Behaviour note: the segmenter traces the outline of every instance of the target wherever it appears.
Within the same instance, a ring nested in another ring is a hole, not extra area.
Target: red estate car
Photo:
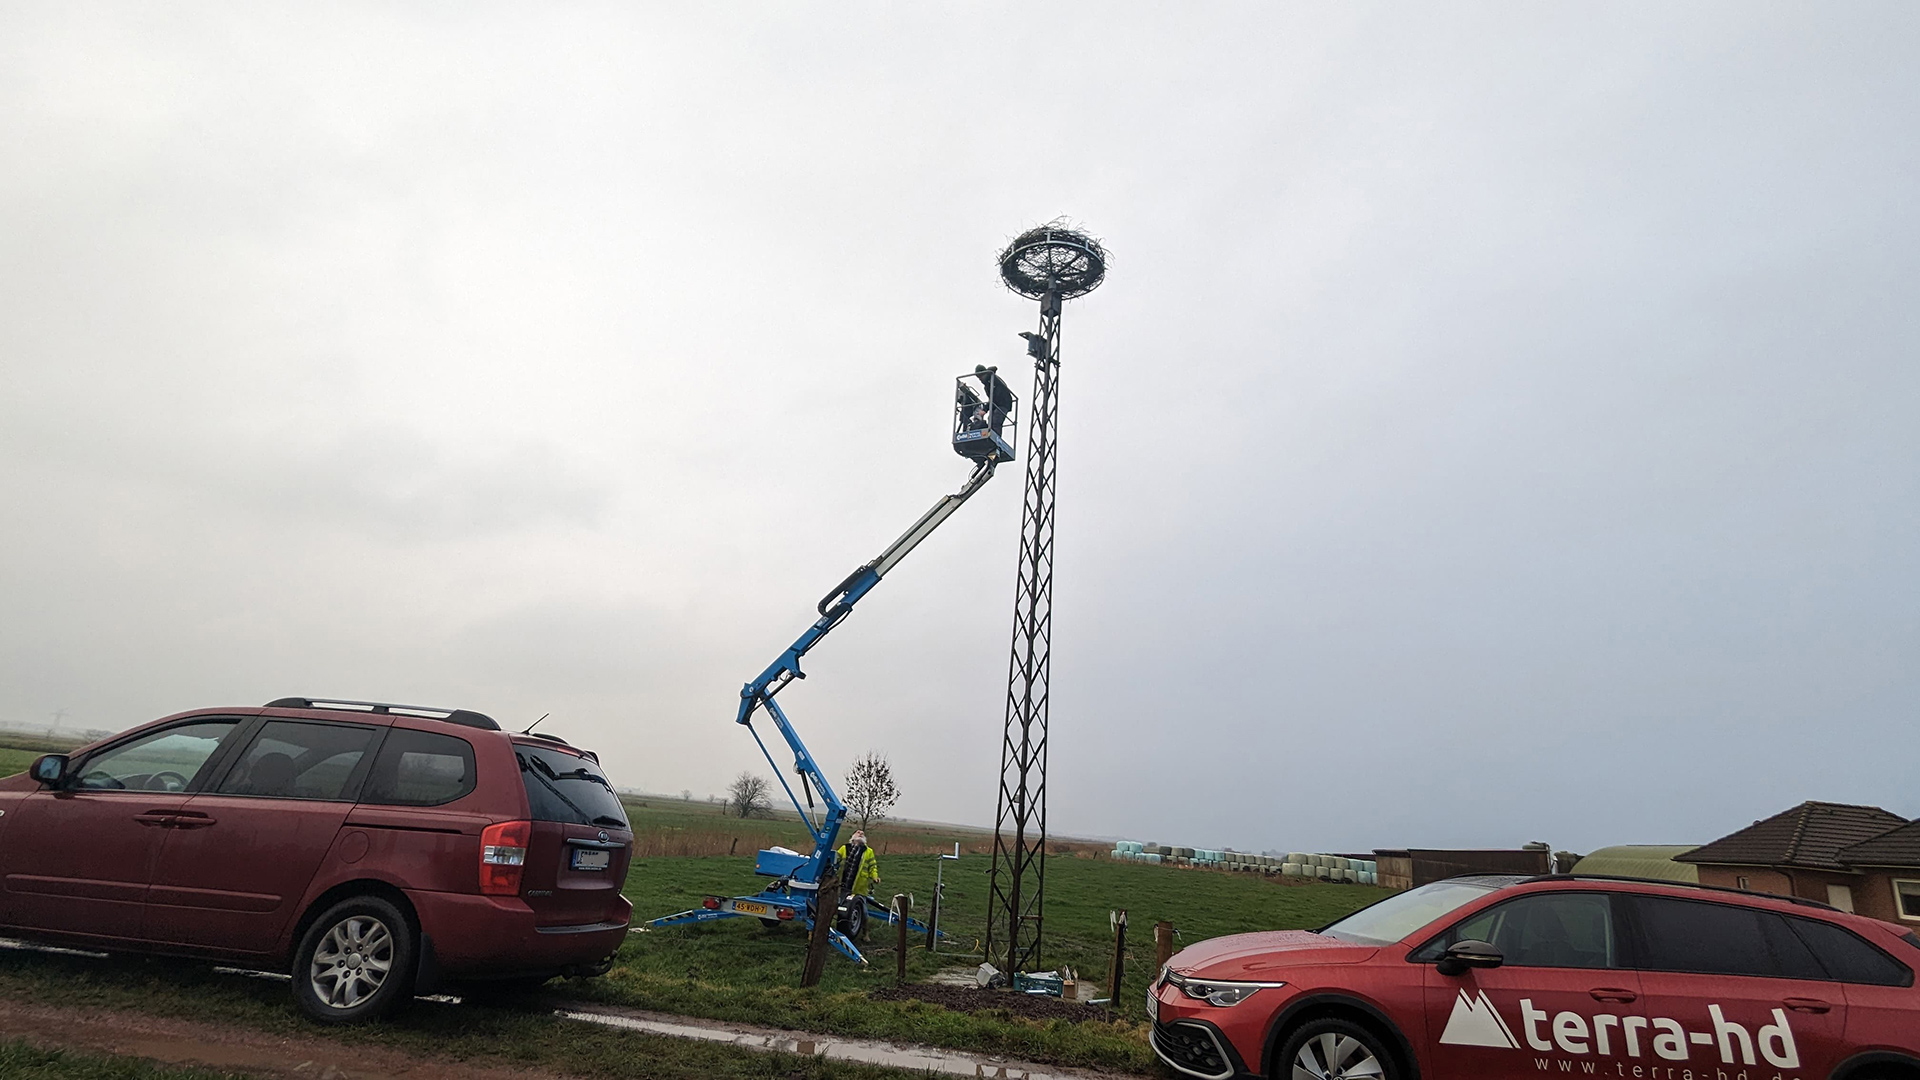
[[[1587,1076],[1658,1080],[1920,1080],[1920,991],[1913,986],[1920,941],[1912,931],[1807,901],[1668,883],[1601,878],[1479,876],[1451,879],[1400,893],[1315,932],[1291,931],[1236,935],[1204,941],[1175,954],[1148,989],[1152,1047],[1175,1070],[1208,1080],[1250,1075],[1309,1080]]]
[[[552,736],[507,733],[482,713],[287,697],[260,708],[201,710],[164,718],[68,754],[43,756],[28,773],[0,780],[0,933],[41,941],[208,958],[265,970],[291,971],[295,1000],[308,1015],[327,1023],[368,1019],[444,982],[528,987],[557,975],[603,973],[627,931],[631,907],[621,894],[633,839],[623,810],[593,755]]]

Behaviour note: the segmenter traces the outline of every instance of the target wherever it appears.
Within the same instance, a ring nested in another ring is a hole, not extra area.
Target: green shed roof
[[[1696,849],[1697,845],[1619,845],[1599,849],[1579,860],[1572,869],[1574,873],[1677,881],[1697,884],[1699,880],[1698,866],[1674,861],[1674,856]]]

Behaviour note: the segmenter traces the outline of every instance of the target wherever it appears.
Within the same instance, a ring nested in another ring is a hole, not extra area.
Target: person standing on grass
[[[864,832],[856,829],[848,843],[838,850],[841,888],[848,920],[849,937],[864,939],[866,927],[866,903],[874,886],[880,879],[875,855],[868,845]]]
[[[876,856],[868,845],[864,832],[856,830],[852,835],[848,844],[842,846],[837,853],[841,868],[843,895],[871,896],[874,885],[880,881]]]

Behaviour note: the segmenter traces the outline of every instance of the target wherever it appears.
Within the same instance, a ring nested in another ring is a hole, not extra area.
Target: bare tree
[[[858,820],[858,826],[863,832],[870,822],[883,820],[901,796],[891,773],[890,766],[886,758],[877,751],[869,751],[866,755],[856,760],[848,773],[846,781],[846,802],[850,815]]]
[[[741,818],[771,816],[771,807],[768,797],[768,783],[764,778],[744,770],[730,784],[727,804],[730,812]]]

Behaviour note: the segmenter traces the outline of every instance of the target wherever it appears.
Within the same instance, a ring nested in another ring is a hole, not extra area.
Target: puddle
[[[555,1014],[565,1019],[654,1034],[728,1044],[745,1048],[788,1053],[919,1071],[939,1075],[990,1078],[997,1080],[1082,1080],[1095,1074],[1078,1070],[1032,1064],[954,1050],[837,1037],[829,1038],[770,1029],[757,1029],[740,1026],[704,1026],[648,1016],[558,1009]]]

